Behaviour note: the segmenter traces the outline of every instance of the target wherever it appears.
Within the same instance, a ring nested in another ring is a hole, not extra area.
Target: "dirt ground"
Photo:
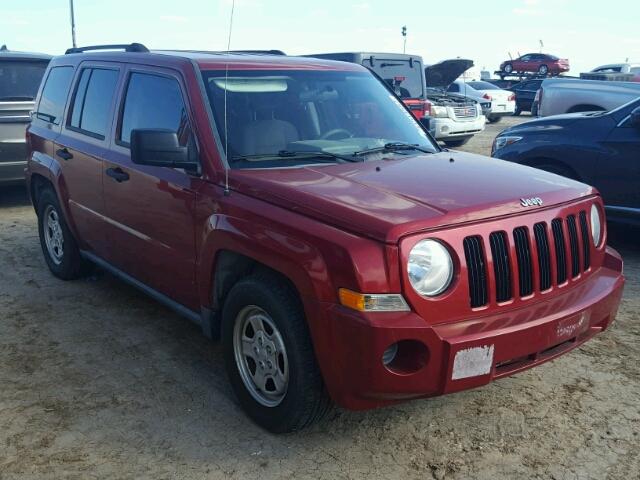
[[[336,411],[326,421],[304,432],[275,437],[254,426],[239,409],[222,370],[221,347],[206,340],[195,326],[104,272],[82,281],[62,282],[49,275],[38,245],[35,216],[22,188],[0,189],[0,480],[19,478],[254,479],[284,478],[357,479],[635,479],[640,478],[640,244],[637,231],[616,228],[609,241],[624,254],[627,283],[622,307],[612,328],[577,350],[553,362],[480,389],[364,413]],[[509,118],[474,139],[464,149],[486,154],[497,131],[521,119]]]

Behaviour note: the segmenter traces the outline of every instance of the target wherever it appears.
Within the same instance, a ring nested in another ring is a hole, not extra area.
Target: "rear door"
[[[24,166],[26,158],[25,130],[31,119],[30,114],[34,107],[34,101],[41,81],[47,67],[48,61],[44,60],[10,59],[0,59],[0,182],[22,180],[24,179]]]
[[[104,255],[108,247],[105,234],[102,171],[102,158],[106,155],[111,135],[116,90],[120,79],[121,66],[109,62],[103,63],[87,62],[81,64],[76,73],[72,95],[61,135],[55,141],[54,153],[60,165],[68,200],[69,209],[80,238],[82,248],[91,250],[100,256]]]
[[[111,248],[106,260],[134,278],[193,310],[198,310],[200,305],[195,284],[195,238],[194,219],[196,191],[202,183],[199,178],[189,175],[183,169],[137,165],[132,163],[129,143],[132,129],[164,129],[176,132],[183,146],[192,145],[195,141],[191,128],[192,122],[189,116],[188,99],[180,74],[172,70],[134,66],[128,69],[121,94],[114,143],[104,165],[104,196]]]

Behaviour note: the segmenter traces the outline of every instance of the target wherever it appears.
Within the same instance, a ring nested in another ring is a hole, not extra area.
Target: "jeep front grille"
[[[525,226],[518,226],[510,232],[502,231],[491,232],[486,240],[482,235],[469,236],[464,239],[463,244],[468,276],[470,304],[472,308],[482,307],[494,299],[499,303],[511,300],[515,292],[520,298],[551,289],[565,283],[570,271],[572,280],[590,268],[590,253],[591,244],[586,212],[581,210],[578,215],[581,230],[579,235],[575,213],[562,218],[556,218],[549,222],[536,222],[532,228]],[[492,270],[493,276],[487,276],[487,268]],[[485,249],[485,240],[489,248]]]

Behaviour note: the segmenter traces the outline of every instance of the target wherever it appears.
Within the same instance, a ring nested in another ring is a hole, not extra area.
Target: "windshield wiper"
[[[434,153],[431,151],[421,147],[417,144],[411,144],[400,142],[391,142],[384,145],[385,146],[376,147],[359,151],[353,153],[353,156],[358,156],[365,155],[371,153],[384,152],[388,152],[407,151],[412,150],[419,151],[425,153]]]
[[[319,160],[332,162],[336,160],[340,160],[346,162],[358,162],[358,159],[324,151],[302,151],[280,150],[279,152],[262,154],[247,155],[233,156],[230,161],[235,162],[244,160],[251,161],[257,161],[266,160],[270,158],[284,158],[293,160],[317,158]]]

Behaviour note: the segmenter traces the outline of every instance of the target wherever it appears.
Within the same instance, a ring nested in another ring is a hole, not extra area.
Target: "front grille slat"
[[[562,219],[557,218],[552,221],[552,228],[556,258],[557,282],[558,285],[563,284],[567,279],[566,257],[565,240],[563,228],[563,223]]]
[[[533,291],[533,271],[531,261],[531,254],[527,229],[526,227],[516,227],[513,232],[518,266],[519,290],[520,296],[522,297],[530,295]]]
[[[484,255],[482,249],[482,238],[479,236],[471,236],[464,239],[463,244],[468,273],[469,289],[471,307],[475,308],[486,305],[488,301],[487,295],[487,279]]]
[[[534,225],[534,233],[538,255],[538,263],[540,275],[540,291],[548,290],[551,286],[551,264],[550,251],[547,233],[547,228],[545,223],[541,222]]]
[[[590,266],[590,248],[591,246],[589,229],[588,225],[585,211],[581,211],[579,215],[581,234],[582,239],[583,255],[583,270],[588,270]]]
[[[580,273],[580,263],[578,242],[578,238],[575,215],[569,215],[567,218],[567,223],[569,235],[570,248],[571,254],[571,268],[572,278],[577,277]]]
[[[496,286],[496,301],[503,302],[512,298],[511,287],[511,269],[509,259],[509,252],[508,248],[507,237],[504,232],[492,232],[489,237],[490,245],[493,261],[494,271]]]

